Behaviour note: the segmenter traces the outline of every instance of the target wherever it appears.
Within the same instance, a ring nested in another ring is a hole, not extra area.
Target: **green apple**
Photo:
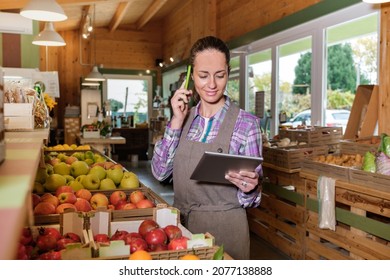
[[[66,175],[70,175],[71,168],[68,164],[64,162],[60,162],[53,166],[53,169],[55,174]]]
[[[88,174],[94,174],[98,175],[99,179],[102,180],[105,178],[106,178],[106,169],[105,171],[104,167],[97,165],[94,166],[90,169]]]
[[[39,182],[34,182],[33,191],[33,192],[38,193],[44,193],[45,191],[45,189],[43,185]]]
[[[106,162],[106,158],[98,154],[95,154],[94,157],[94,161],[97,163]]]
[[[61,160],[61,162],[65,162],[68,156],[64,153],[59,153],[57,157],[57,158]]]
[[[70,182],[69,185],[75,192],[81,189],[84,189],[84,185],[80,182],[76,180],[74,180]],[[85,176],[87,175],[83,175],[81,176]]]
[[[93,174],[88,174],[83,178],[81,183],[83,184],[84,188],[88,189],[89,190],[95,190],[99,189],[100,184],[100,180],[98,176],[99,175]]]
[[[39,167],[36,172],[35,182],[40,182],[38,183],[44,184],[46,181],[47,176],[48,178],[47,168],[43,168]]]
[[[54,174],[54,170],[52,165],[50,163],[46,163],[46,170],[48,175]]]
[[[63,176],[59,174],[52,174],[48,176],[44,185],[45,189],[51,192],[55,192],[58,187],[64,185],[66,185],[66,178]]]
[[[83,179],[86,175],[80,175],[76,177],[75,180],[76,181],[80,182],[81,184]]]
[[[116,185],[120,184],[121,180],[122,180],[124,171],[122,169],[116,168],[114,169],[109,169],[106,171],[107,175],[107,178],[109,178],[113,180]]]
[[[83,161],[85,158],[85,156],[83,152],[75,152],[70,156],[72,156],[76,157],[79,161]]]
[[[86,151],[84,154],[85,159],[90,159],[94,160],[94,153],[91,151]]]
[[[92,159],[91,159],[88,158],[84,160],[89,166],[93,165],[94,164],[94,160]]]
[[[120,183],[119,188],[124,189],[135,189],[139,188],[139,181],[138,177],[135,173],[131,172],[124,172],[126,173],[123,177]]]
[[[72,176],[70,175],[69,175],[63,175],[66,179],[67,185],[70,185],[68,184],[76,179]]]
[[[100,188],[98,189],[103,190],[112,190],[116,189],[116,186],[113,180],[109,178],[103,178],[105,179],[101,180],[100,184]]]
[[[88,174],[90,168],[88,164],[86,162],[78,160],[80,161],[78,161],[73,162],[70,166],[71,168],[70,173],[73,177],[77,177],[81,175],[85,175]]]

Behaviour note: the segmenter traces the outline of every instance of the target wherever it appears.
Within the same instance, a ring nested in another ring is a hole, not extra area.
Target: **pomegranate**
[[[142,221],[138,229],[138,231],[141,235],[144,239],[146,235],[146,234],[153,229],[158,228],[159,228],[159,225],[153,220],[147,219],[149,220],[146,220]]]
[[[168,245],[168,250],[180,250],[187,249],[187,240],[189,240],[189,238],[182,236],[183,237],[176,238],[171,240]]]
[[[170,240],[181,237],[182,236],[182,232],[180,228],[178,226],[174,225],[167,225],[164,229],[165,232],[169,240]]]
[[[47,252],[51,250],[55,250],[57,246],[57,240],[54,236],[50,235],[39,235],[37,239],[37,244],[36,244],[40,251],[45,252]]]
[[[128,233],[127,231],[123,230],[118,230],[111,236],[110,240],[124,240],[126,236]]]
[[[137,232],[131,232],[126,235],[124,240],[126,245],[129,245],[131,241],[132,240],[136,238],[142,238],[142,236]]]
[[[130,245],[130,253],[132,253],[138,250],[148,250],[148,245],[146,241],[144,239],[140,238],[133,238],[128,245]]]
[[[58,229],[47,227],[48,228],[40,227],[39,230],[39,234],[42,235],[48,235],[53,237],[57,240],[56,241],[62,238],[62,236]]]
[[[47,252],[40,255],[38,257],[39,260],[61,260],[61,252],[59,251],[49,251],[51,252]]]
[[[69,232],[67,233],[62,237],[71,239],[75,242],[81,242],[81,239],[79,235],[75,233],[71,232]]]
[[[145,237],[145,241],[150,245],[166,244],[168,240],[167,236],[163,229],[161,228],[155,228],[148,232]]]
[[[20,241],[20,243],[24,245],[28,245],[32,243],[33,239],[32,233],[30,228],[23,228],[22,230],[22,234],[19,241]]]
[[[57,245],[56,249],[59,250],[65,249],[67,244],[76,243],[73,239],[67,238],[62,238],[57,241]]]
[[[108,244],[110,243],[110,239],[108,235],[106,234],[96,234],[94,237],[94,241],[98,243],[103,243]]]

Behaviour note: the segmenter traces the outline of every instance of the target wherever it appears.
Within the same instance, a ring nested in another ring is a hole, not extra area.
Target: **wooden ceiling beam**
[[[117,28],[118,27],[127,11],[130,4],[129,2],[120,2],[113,17],[112,18],[108,27],[110,32],[114,32]]]
[[[26,6],[30,0],[1,0],[0,3],[0,10],[20,9]],[[107,0],[60,0],[56,0],[57,3],[62,6],[70,5],[77,6],[83,6],[97,4],[101,2],[107,2]],[[131,0],[123,0],[123,2],[127,2]]]
[[[82,10],[82,14],[79,25],[79,31],[81,35],[83,32],[84,25],[86,16],[92,12],[92,5],[85,5],[87,6],[83,6]],[[91,20],[93,19],[93,18],[90,14]]]
[[[155,0],[148,8],[139,19],[136,24],[137,31],[138,30],[139,30],[147,24],[153,17],[168,1],[169,0]]]

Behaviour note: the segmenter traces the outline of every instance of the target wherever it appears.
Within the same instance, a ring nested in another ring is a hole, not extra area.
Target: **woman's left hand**
[[[229,172],[225,177],[226,179],[235,185],[244,192],[246,193],[251,191],[257,187],[259,183],[259,174],[256,172],[241,171],[239,172]]]

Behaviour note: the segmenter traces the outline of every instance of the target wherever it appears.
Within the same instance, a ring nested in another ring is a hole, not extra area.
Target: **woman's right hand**
[[[173,115],[171,119],[171,124],[170,124],[172,129],[180,129],[182,126],[187,115],[189,111],[189,107],[188,104],[190,99],[192,95],[192,90],[188,90],[184,88],[185,81],[177,91],[176,89],[176,91],[171,99],[171,106],[173,113]]]

